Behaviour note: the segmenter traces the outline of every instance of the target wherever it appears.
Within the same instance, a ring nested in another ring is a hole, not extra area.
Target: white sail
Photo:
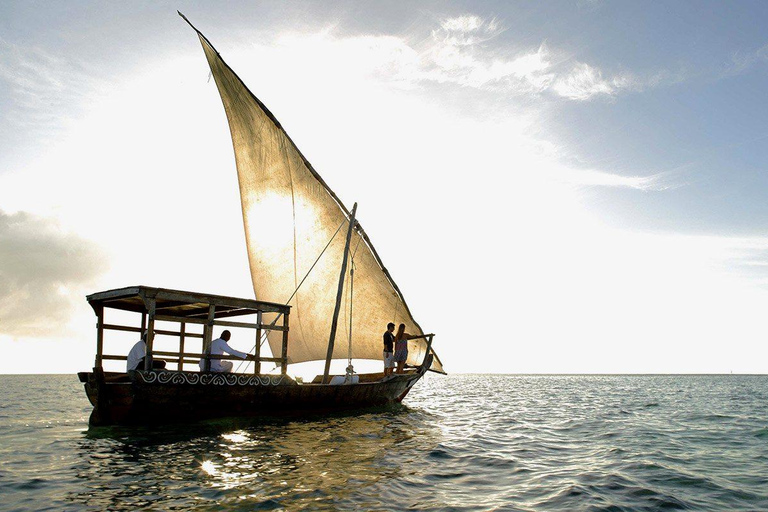
[[[223,102],[230,128],[236,160],[251,275],[256,299],[291,304],[288,363],[325,360],[348,224],[348,211],[300,152],[272,114],[247,88],[203,35],[196,29]],[[359,359],[382,359],[382,336],[389,322],[406,324],[406,332],[415,335],[424,334],[411,314],[399,290],[384,267],[362,228],[358,225],[352,235],[349,264],[333,355],[334,359],[347,359],[351,309],[351,357]],[[419,365],[427,354],[425,340],[410,340],[408,364]],[[273,353],[281,353],[281,337],[275,336],[269,343]],[[431,370],[444,372],[439,360],[435,355]],[[349,270],[354,270],[353,288],[350,287]],[[350,291],[354,299],[350,305]]]

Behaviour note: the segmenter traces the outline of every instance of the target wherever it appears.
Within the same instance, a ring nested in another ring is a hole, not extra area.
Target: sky
[[[248,86],[268,106],[309,161],[347,206],[358,201],[358,216],[422,328],[436,334],[434,345],[448,373],[768,373],[768,102],[768,5],[764,2],[615,1],[529,2],[200,2],[57,2],[7,1],[0,3],[0,352],[0,373],[72,373],[91,369],[95,350],[95,316],[84,298],[89,293],[139,284],[252,298],[233,152],[225,114],[196,35],[176,13],[179,9],[201,30]],[[251,343],[233,339],[232,345],[245,351]]]

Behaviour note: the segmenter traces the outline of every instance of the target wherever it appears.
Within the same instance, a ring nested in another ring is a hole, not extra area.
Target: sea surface
[[[252,420],[231,419],[149,428],[88,428],[89,403],[76,376],[0,376],[0,510],[406,510],[634,511],[677,510],[768,511],[768,376],[575,376],[429,375],[417,385],[402,405],[358,414]]]

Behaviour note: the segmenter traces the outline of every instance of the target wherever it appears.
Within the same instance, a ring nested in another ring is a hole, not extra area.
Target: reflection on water
[[[83,489],[68,496],[73,503],[95,508],[126,510],[149,506],[164,509],[215,505],[244,510],[282,508],[288,509],[349,507],[364,509],[378,505],[365,498],[391,494],[390,483],[413,468],[425,450],[429,451],[440,444],[441,430],[430,421],[429,414],[402,405],[358,415],[318,416],[308,420],[286,419],[232,419],[147,428],[104,427],[89,430],[78,444],[77,477],[83,480]]]
[[[499,510],[548,511],[768,510],[768,376],[437,376],[427,375],[406,398],[407,406],[312,418],[231,419],[150,428],[122,427],[86,429],[90,407],[76,378],[61,376],[0,376],[0,510],[93,510],[426,510],[476,511]]]

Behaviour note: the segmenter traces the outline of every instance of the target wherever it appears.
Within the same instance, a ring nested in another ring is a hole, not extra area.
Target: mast
[[[344,281],[345,277],[351,237],[352,232],[354,228],[357,203],[354,203],[350,219],[350,223],[347,234],[340,275],[338,289],[335,306],[332,322],[325,366],[322,383],[327,383],[329,374],[331,360],[334,348],[334,344],[339,315]]]

